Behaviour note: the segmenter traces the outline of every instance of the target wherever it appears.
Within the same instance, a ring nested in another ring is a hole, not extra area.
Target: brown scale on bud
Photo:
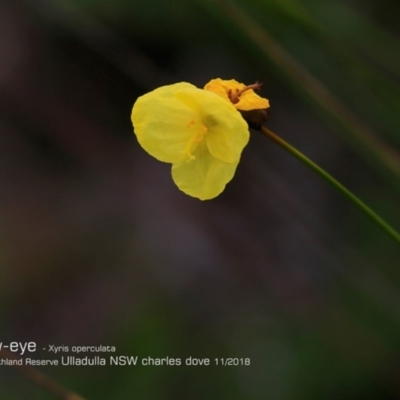
[[[267,109],[258,109],[245,111],[241,110],[239,110],[242,116],[248,124],[250,128],[257,130],[260,130],[262,125],[269,120],[269,108]]]

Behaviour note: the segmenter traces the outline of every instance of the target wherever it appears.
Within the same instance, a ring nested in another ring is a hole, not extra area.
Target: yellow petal
[[[204,200],[212,199],[220,194],[224,189],[227,183],[233,178],[238,162],[230,163],[226,163],[211,156],[205,144],[201,143],[197,148],[195,154],[195,159],[189,162],[181,162],[172,166],[172,177],[178,188],[188,195]]]
[[[235,104],[235,106],[238,110],[247,111],[258,109],[266,109],[270,107],[269,101],[268,100],[257,95],[254,91],[255,90],[249,89],[251,90],[246,91],[240,95],[239,100],[239,102]]]
[[[223,80],[219,78],[215,78],[217,79],[213,79],[205,85],[204,89],[215,93],[226,100],[230,101],[228,93],[230,91],[242,90],[246,86],[233,79],[229,80]]]
[[[238,162],[242,152],[249,140],[249,130],[247,124],[241,116],[239,120],[230,119],[229,119],[228,115],[225,121],[219,121],[218,125],[216,125],[209,129],[206,139],[207,146],[209,151],[212,156],[227,163]]]
[[[134,105],[131,117],[135,133],[140,144],[149,154],[161,161],[166,162],[174,163],[182,161],[187,158],[186,152],[188,143],[196,134],[193,129],[199,122],[199,115],[191,108],[178,99],[175,95],[180,92],[189,89],[201,90],[188,83],[178,83],[172,85],[164,86],[154,90],[138,98]]]
[[[238,82],[235,80],[225,80],[225,81],[219,78],[215,78],[217,79],[213,79],[204,86],[204,90],[210,91],[216,94],[225,100],[230,102],[230,99],[228,95],[228,91],[231,90],[236,90],[236,89],[240,90],[244,85],[242,85]]]
[[[249,130],[247,124],[241,115],[230,102],[224,101],[217,94],[204,90],[195,90],[188,88],[177,94],[178,97],[200,115],[202,125],[206,128],[206,132],[204,136],[208,149],[212,156],[225,162],[230,163],[238,161],[243,150],[249,140]]]
[[[246,88],[246,85],[235,80],[223,80],[219,78],[216,78],[207,83],[203,89],[213,92],[222,98],[230,102],[231,102],[230,92],[234,94],[239,92]],[[266,99],[259,96],[255,93],[253,89],[248,89],[239,95],[238,101],[234,103],[235,108],[239,110],[246,111],[258,109],[265,109],[270,107],[269,101]]]
[[[180,83],[159,88],[139,98],[134,105],[132,112],[132,120],[139,143],[150,154],[159,160],[172,163],[172,178],[181,190],[190,195],[204,200],[213,198],[222,192],[226,185],[232,178],[240,159],[241,153],[249,139],[249,132],[247,124],[240,113],[231,102],[210,91],[203,90],[186,83]]]

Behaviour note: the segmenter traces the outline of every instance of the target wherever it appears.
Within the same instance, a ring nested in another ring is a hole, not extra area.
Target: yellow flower
[[[233,105],[212,92],[200,89],[185,82],[161,87],[138,98],[133,107],[131,118],[139,144],[151,155],[157,159],[172,164],[172,177],[179,189],[191,196],[204,200],[214,198],[222,192],[227,184],[233,177],[243,149],[249,141],[249,130],[245,121]]]
[[[226,100],[231,102],[239,111],[249,111],[265,109],[270,107],[269,101],[257,95],[253,89],[258,89],[262,86],[259,82],[252,85],[247,86],[234,80],[223,80],[218,78],[212,80],[205,85],[204,89],[213,92]]]

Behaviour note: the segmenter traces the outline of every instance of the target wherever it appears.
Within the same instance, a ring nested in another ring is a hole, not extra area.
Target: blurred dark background
[[[140,148],[133,133],[129,114],[137,96],[165,84],[187,81],[201,87],[215,76],[247,83],[264,82],[262,93],[271,103],[269,127],[325,168],[400,230],[400,73],[399,2],[387,0],[351,1],[310,0],[170,1],[116,0],[1,0],[0,13],[0,341],[35,341],[40,345],[115,345],[118,354],[158,357],[251,358],[250,367],[47,367],[40,370],[89,399],[247,399],[251,400],[370,399],[400,399],[400,247],[335,190],[268,139],[253,131],[235,177],[220,197],[205,203],[182,194],[172,182],[169,165],[157,162]],[[0,366],[0,399],[54,399],[9,367]],[[35,357],[50,358],[41,351]]]

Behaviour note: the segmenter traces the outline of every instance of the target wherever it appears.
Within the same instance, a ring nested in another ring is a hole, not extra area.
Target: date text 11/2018
[[[249,366],[251,362],[250,363],[250,358],[215,358],[215,364],[218,366]]]

